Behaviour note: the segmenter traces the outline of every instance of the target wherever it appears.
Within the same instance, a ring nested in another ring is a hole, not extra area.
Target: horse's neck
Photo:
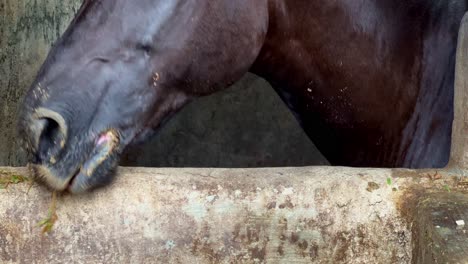
[[[363,159],[367,159],[366,155],[373,155],[379,165],[422,166],[440,162],[447,151],[437,146],[449,140],[452,105],[453,65],[457,28],[466,6],[465,2],[443,1],[371,1],[304,1],[298,2],[273,0],[270,4],[270,26],[264,47],[252,70],[271,82],[289,105],[298,115],[309,135],[325,147],[334,141],[353,151],[365,153]],[[420,158],[424,151],[434,151],[437,161]],[[346,163],[349,155],[335,157],[339,163]],[[385,149],[385,153],[376,158],[380,149]],[[335,137],[327,137],[332,132]]]

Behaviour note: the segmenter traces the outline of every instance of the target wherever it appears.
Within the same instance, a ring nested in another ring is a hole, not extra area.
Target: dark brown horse
[[[448,161],[451,131],[455,53],[459,23],[468,5],[465,0],[296,0],[191,0],[187,1],[145,0],[86,0],[66,32],[54,46],[25,99],[19,122],[19,130],[31,157],[31,167],[38,178],[54,189],[81,192],[108,182],[122,152],[129,144],[145,140],[173,114],[192,99],[218,91],[230,85],[249,70],[269,81],[296,116],[309,136],[333,165],[396,167],[443,167]]]

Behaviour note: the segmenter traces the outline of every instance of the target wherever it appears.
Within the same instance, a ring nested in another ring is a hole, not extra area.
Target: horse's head
[[[126,0],[86,0],[68,29],[51,50],[36,79],[26,96],[19,117],[19,132],[30,158],[30,166],[35,177],[57,191],[68,189],[72,192],[82,192],[109,182],[122,152],[129,144],[145,140],[166,120],[192,98],[212,93],[234,82],[246,72],[257,57],[265,36],[267,27],[267,1],[233,0],[206,1]]]

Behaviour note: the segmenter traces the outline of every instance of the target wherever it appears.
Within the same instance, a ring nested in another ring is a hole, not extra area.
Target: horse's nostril
[[[34,124],[32,124],[34,140],[36,142],[37,150],[36,155],[39,161],[46,161],[51,163],[55,163],[58,152],[64,147],[67,134],[67,127],[65,121],[63,117],[57,113],[48,109],[40,108],[36,112],[33,120]]]
[[[51,149],[58,143],[57,140],[59,137],[60,132],[59,131],[59,126],[57,122],[52,119],[48,118],[44,119],[46,123],[40,137],[39,144],[39,150],[46,151]]]

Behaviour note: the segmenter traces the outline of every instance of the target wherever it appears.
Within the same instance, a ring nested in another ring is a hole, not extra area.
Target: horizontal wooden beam
[[[330,263],[380,263],[384,260],[390,263],[409,263],[414,257],[412,248],[413,226],[430,215],[430,211],[419,211],[416,219],[412,213],[422,193],[457,193],[464,190],[467,185],[463,178],[451,176],[442,171],[425,171],[320,167],[253,169],[163,169],[119,168],[118,177],[111,186],[83,196],[60,195],[57,202],[57,220],[51,232],[42,235],[37,223],[47,215],[52,194],[39,186],[30,187],[28,183],[10,183],[7,189],[0,190],[0,263],[111,263],[230,263],[234,262],[255,263],[309,263],[313,261]],[[2,178],[17,178],[26,173],[25,169],[2,168]]]

